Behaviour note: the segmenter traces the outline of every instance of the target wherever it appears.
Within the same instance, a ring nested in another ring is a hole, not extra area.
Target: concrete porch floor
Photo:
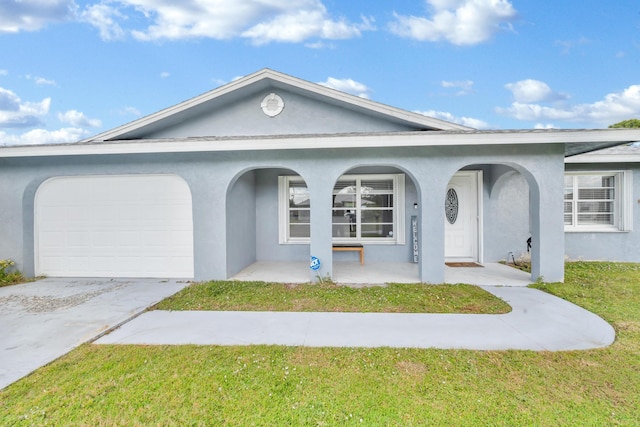
[[[334,262],[333,269],[333,280],[338,283],[345,284],[381,284],[394,282],[399,283],[420,283],[418,265],[411,263],[372,263],[361,265],[357,262]],[[532,282],[529,274],[498,263],[487,263],[482,267],[453,267],[445,266],[445,283],[464,283],[485,286],[526,286]],[[231,278],[231,280],[276,282],[289,283],[305,283],[310,281],[310,275],[309,262],[274,262],[260,261],[249,266]]]

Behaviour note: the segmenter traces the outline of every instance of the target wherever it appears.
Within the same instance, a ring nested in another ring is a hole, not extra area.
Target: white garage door
[[[36,274],[54,277],[146,277],[193,278],[193,231],[191,194],[188,186],[182,178],[174,175],[117,175],[105,176],[58,177],[44,182],[37,191],[35,205],[35,224]]]

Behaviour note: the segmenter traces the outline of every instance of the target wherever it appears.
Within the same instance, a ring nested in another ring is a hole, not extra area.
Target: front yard
[[[535,286],[574,302],[598,314],[614,325],[618,337],[612,346],[599,350],[562,352],[375,349],[300,348],[269,346],[230,347],[206,346],[109,346],[85,345],[0,392],[0,421],[2,425],[365,425],[480,425],[639,425],[640,418],[640,264],[569,263],[564,284],[540,284]]]
[[[452,285],[391,284],[386,286],[352,287],[325,283],[313,285],[301,285],[254,282],[212,281],[192,285],[159,303],[155,308],[162,310],[194,310],[239,311],[366,312],[439,313],[463,313],[496,314],[508,312],[512,309],[505,302],[476,286],[460,284]]]

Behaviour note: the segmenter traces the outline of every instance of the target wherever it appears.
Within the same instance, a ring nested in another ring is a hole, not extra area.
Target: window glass
[[[290,231],[290,237],[293,238],[309,238],[310,236],[310,228],[309,224],[291,224],[289,229]]]
[[[404,243],[403,234],[404,226],[401,213],[404,196],[399,192],[404,190],[404,175],[383,175],[346,175],[338,179],[333,189],[332,202],[332,235],[334,242],[387,242]],[[310,196],[306,183],[299,177],[279,176],[281,205],[280,209],[280,243],[308,242],[310,236],[311,209]]]
[[[395,215],[394,205],[395,179],[387,176],[378,178],[370,176],[362,177],[344,177],[338,180],[333,191],[334,196],[333,205],[333,237],[337,239],[357,240],[362,239],[394,239]]]
[[[306,207],[310,207],[310,200],[309,193],[305,182],[291,182],[290,180],[289,187],[289,206],[292,208]]]
[[[288,238],[300,239],[310,238],[310,196],[305,182],[291,178],[288,182]]]
[[[616,227],[616,222],[617,197],[616,182],[616,174],[610,175],[588,174],[581,175],[577,174],[569,174],[565,176],[564,205],[564,225],[578,229],[582,227]]]

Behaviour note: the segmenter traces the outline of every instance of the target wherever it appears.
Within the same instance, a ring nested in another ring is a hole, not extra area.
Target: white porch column
[[[310,268],[310,280],[317,283],[320,279],[333,278],[332,227],[332,195],[334,183],[334,179],[327,179],[327,175],[323,176],[315,176],[307,180],[307,184],[309,191],[311,204],[310,227],[310,253],[311,257],[316,257],[320,262],[320,267],[317,271]]]
[[[421,199],[419,229],[419,244],[420,248],[419,269],[420,280],[426,283],[439,284],[444,282],[445,257],[444,252],[444,194],[436,178],[432,180],[423,180],[420,182],[421,188]]]
[[[538,185],[537,189],[531,188],[532,247],[531,251],[532,261],[532,269],[531,280],[541,279],[547,282],[564,282],[564,230],[563,211],[564,189],[562,177],[564,173],[564,164],[561,159],[551,166],[554,170],[547,170],[535,175]]]

